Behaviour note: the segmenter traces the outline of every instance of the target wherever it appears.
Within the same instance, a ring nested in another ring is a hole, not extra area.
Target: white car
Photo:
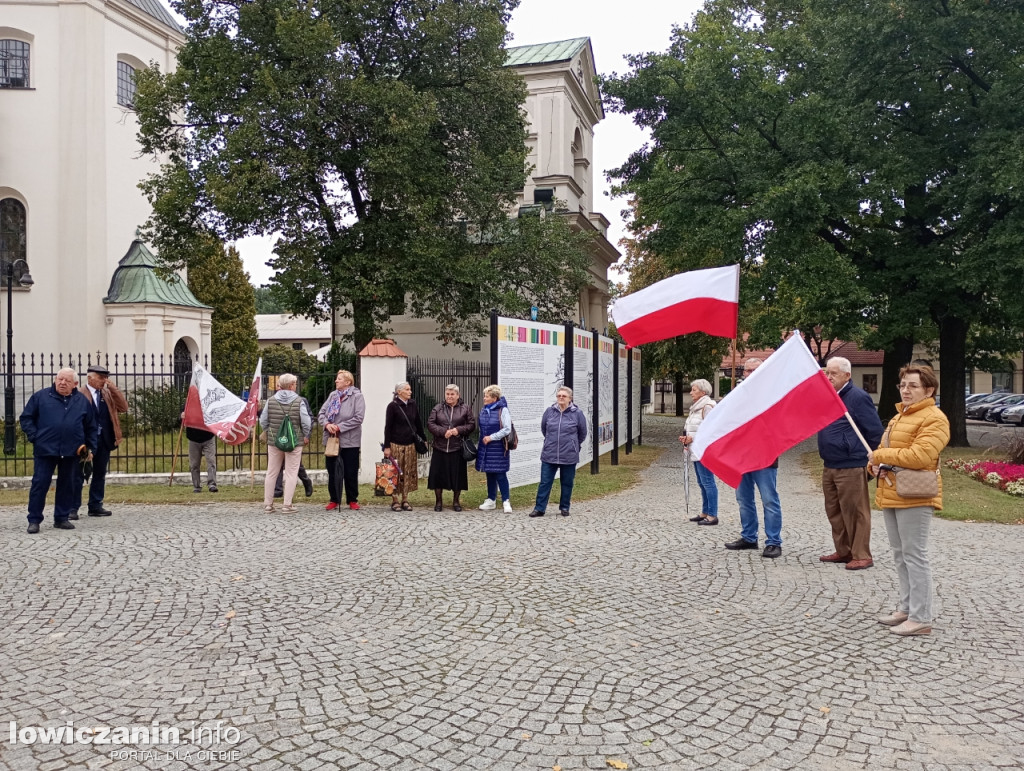
[[[1002,422],[1010,424],[1015,424],[1020,426],[1024,426],[1024,404],[1020,404],[1006,409],[1002,414]]]

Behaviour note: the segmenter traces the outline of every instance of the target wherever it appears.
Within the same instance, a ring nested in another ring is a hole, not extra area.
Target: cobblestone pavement
[[[54,531],[49,519],[38,536],[26,535],[24,510],[0,510],[4,565],[0,579],[0,769],[158,768],[361,769],[601,769],[614,759],[636,768],[986,769],[1024,767],[1024,528],[934,521],[931,535],[938,613],[933,636],[902,639],[873,622],[876,614],[894,607],[894,569],[879,514],[872,539],[877,567],[855,573],[817,562],[831,545],[819,494],[792,452],[782,461],[783,557],[772,562],[751,551],[728,553],[721,545],[739,534],[732,491],[722,487],[723,527],[697,527],[684,520],[676,421],[646,419],[645,442],[672,447],[631,492],[575,506],[571,518],[527,519],[528,502],[514,499],[517,512],[393,513],[375,505],[339,516],[308,505],[292,517],[224,504],[188,507],[125,506],[103,520],[83,518],[74,532]],[[157,724],[179,728],[181,743],[115,745],[10,743],[66,723],[126,730]]]

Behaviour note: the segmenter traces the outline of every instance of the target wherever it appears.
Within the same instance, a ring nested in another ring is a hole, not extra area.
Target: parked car
[[[976,393],[965,396],[965,405],[968,406],[976,402],[982,398],[992,395],[989,393]]]
[[[1024,426],[1024,403],[1010,407],[1003,412],[1002,417],[1003,422],[1010,424],[1015,424],[1020,426]]]
[[[1012,395],[1004,392],[993,393],[981,398],[966,407],[966,419],[983,420],[986,411],[1002,399]]]
[[[1003,414],[1006,409],[1024,403],[1024,394],[1014,394],[998,402],[987,410],[985,417],[985,421],[999,423],[1003,422]]]

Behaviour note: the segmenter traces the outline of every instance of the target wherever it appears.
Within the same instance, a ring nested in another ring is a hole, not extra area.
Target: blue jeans
[[[576,464],[553,464],[542,461],[541,472],[541,477],[537,492],[535,510],[541,512],[545,512],[556,473],[560,476],[560,486],[559,511],[566,511],[570,509],[571,498],[576,472]]]
[[[76,490],[79,494],[81,489],[77,484],[75,476],[80,460],[76,457],[34,456],[34,471],[30,490],[28,508],[28,522],[38,524],[43,521],[46,497],[55,469],[57,474],[54,516],[54,522],[67,521],[70,513],[75,510],[75,502]]]
[[[736,498],[738,503],[742,530],[741,537],[748,542],[758,542],[759,526],[754,494],[755,484],[760,493],[764,512],[765,545],[781,545],[782,510],[777,490],[777,468],[768,468],[743,474],[741,482],[736,491]]]
[[[698,483],[700,487],[702,500],[702,512],[713,518],[717,518],[718,514],[718,491],[714,474],[698,461],[694,461],[694,466]]]
[[[487,490],[487,498],[493,501],[497,501],[497,493],[500,488],[503,501],[510,501],[510,492],[507,472],[486,472]]]

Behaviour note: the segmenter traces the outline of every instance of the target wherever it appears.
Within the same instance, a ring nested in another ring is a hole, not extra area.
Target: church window
[[[29,88],[29,79],[30,45],[23,41],[12,39],[0,39],[0,88]]]
[[[123,61],[117,61],[117,100],[118,104],[129,109],[133,108],[136,91],[135,77],[136,69],[129,64]]]
[[[15,198],[7,198],[0,201],[0,273],[6,275],[7,266],[19,259],[26,260],[26,211],[24,205]]]

